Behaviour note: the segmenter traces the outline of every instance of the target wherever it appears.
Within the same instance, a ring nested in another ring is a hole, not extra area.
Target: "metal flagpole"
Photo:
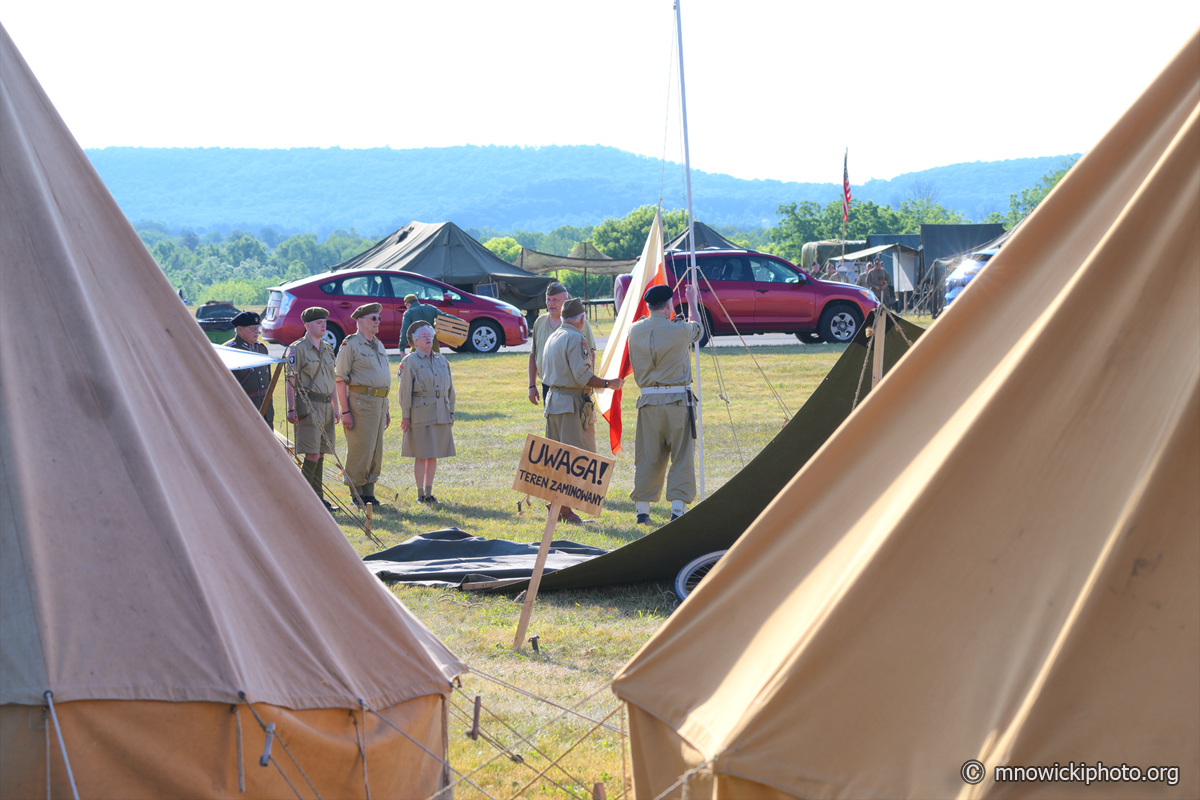
[[[683,49],[680,4],[681,0],[675,0],[674,4],[678,42],[680,91],[685,169],[685,181],[687,201],[688,225],[689,273],[699,305],[699,292],[695,251],[694,222],[690,176],[690,157],[688,137]],[[697,447],[699,466],[699,497],[702,502],[706,498],[703,435],[703,421],[701,395],[700,347],[698,342],[694,345],[695,367],[697,394],[695,413],[697,430]],[[703,326],[704,316],[702,308],[696,310]]]

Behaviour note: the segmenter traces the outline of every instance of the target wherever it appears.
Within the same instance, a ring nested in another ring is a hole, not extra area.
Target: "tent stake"
[[[530,618],[552,539],[552,535],[558,519],[561,507],[560,503],[552,503],[548,510],[548,517],[528,589],[526,595],[513,645],[514,652],[520,652],[525,634]]]

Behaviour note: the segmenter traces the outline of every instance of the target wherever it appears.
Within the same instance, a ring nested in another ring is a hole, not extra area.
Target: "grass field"
[[[496,678],[568,707],[582,702],[579,710],[596,721],[619,707],[607,686],[614,672],[639,649],[677,604],[668,585],[641,584],[590,590],[539,595],[527,635],[539,636],[539,652],[511,650],[521,606],[510,597],[414,587],[394,587],[397,597],[472,668],[455,697],[450,740],[451,765],[473,781],[494,797],[512,797],[591,728],[592,724],[533,699],[483,677]],[[544,432],[543,411],[526,400],[526,354],[473,355],[449,353],[458,400],[454,432],[458,456],[439,462],[435,491],[443,507],[437,511],[417,504],[411,459],[400,458],[399,407],[391,394],[393,425],[385,435],[384,467],[375,495],[389,505],[374,514],[373,532],[388,547],[419,533],[455,526],[476,536],[525,542],[539,542],[546,521],[542,503],[519,513],[519,495],[511,489],[525,434]],[[760,451],[812,393],[840,355],[844,346],[798,344],[778,347],[711,348],[701,352],[705,420],[705,484],[711,494]],[[620,734],[602,727],[562,759],[565,772],[555,769],[523,792],[530,797],[590,797],[592,783],[604,781],[608,799],[621,796],[623,766]],[[636,416],[630,379],[625,397],[625,454],[619,455],[603,515],[583,526],[558,525],[555,536],[613,550],[647,533],[635,524],[633,504],[628,497],[633,478],[632,449]],[[486,710],[481,728],[520,757],[519,762],[484,740],[466,738],[472,696],[480,695]],[[377,550],[354,520],[340,514],[336,517],[355,549],[363,555]],[[666,522],[670,506],[663,501],[651,508],[656,528]],[[346,506],[349,497],[327,465],[326,480]],[[486,796],[465,782],[454,789],[460,799]],[[604,453],[610,430],[600,418],[596,441]],[[595,325],[598,336],[607,333],[612,318]],[[346,445],[339,432],[338,453],[344,455]],[[619,712],[608,723],[620,730]],[[279,389],[275,408],[286,407]]]

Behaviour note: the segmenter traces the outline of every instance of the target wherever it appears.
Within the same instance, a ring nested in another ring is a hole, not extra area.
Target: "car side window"
[[[341,294],[349,296],[374,297],[387,297],[388,294],[383,275],[367,274],[348,277],[342,280]]]
[[[755,282],[774,283],[798,283],[801,279],[799,273],[788,268],[782,263],[771,259],[755,257],[749,259]]]
[[[392,295],[397,298],[403,298],[410,294],[414,294],[422,301],[440,301],[444,298],[440,287],[405,276],[391,275],[389,279],[391,284]]]
[[[319,285],[319,287],[323,293],[330,295],[335,294],[337,290],[337,281],[330,281]]]

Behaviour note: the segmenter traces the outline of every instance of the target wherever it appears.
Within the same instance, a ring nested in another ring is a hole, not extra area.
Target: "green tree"
[[[1002,215],[998,212],[994,212],[986,217],[985,222],[998,222],[1003,223],[1006,229],[1010,229],[1031,213],[1060,181],[1076,162],[1076,158],[1072,157],[1065,160],[1059,169],[1050,171],[1044,174],[1041,180],[1032,187],[1023,190],[1018,194],[1010,195],[1009,211],[1007,215]]]
[[[321,255],[318,246],[315,234],[307,233],[292,236],[280,243],[276,249],[276,256],[277,260],[290,266],[297,262],[301,263],[306,271],[305,276],[315,274],[322,271]]]
[[[643,205],[620,219],[608,218],[593,230],[592,241],[599,250],[614,259],[635,258],[641,254],[654,219],[655,205]],[[686,226],[686,210],[678,210],[663,212],[664,239],[668,240],[683,231]]]
[[[505,261],[511,263],[515,263],[520,256],[522,251],[522,245],[514,238],[509,236],[500,238],[492,238],[483,243],[486,248]]]
[[[904,221],[904,229],[894,232],[901,233],[920,233],[920,225],[925,224],[966,224],[971,221],[959,212],[946,208],[923,199],[909,199],[902,202],[899,211],[899,215]],[[885,232],[872,230],[871,232]]]
[[[234,264],[240,264],[244,261],[252,260],[262,263],[268,262],[267,249],[264,244],[252,236],[247,234],[230,241],[225,248],[227,260]]]

